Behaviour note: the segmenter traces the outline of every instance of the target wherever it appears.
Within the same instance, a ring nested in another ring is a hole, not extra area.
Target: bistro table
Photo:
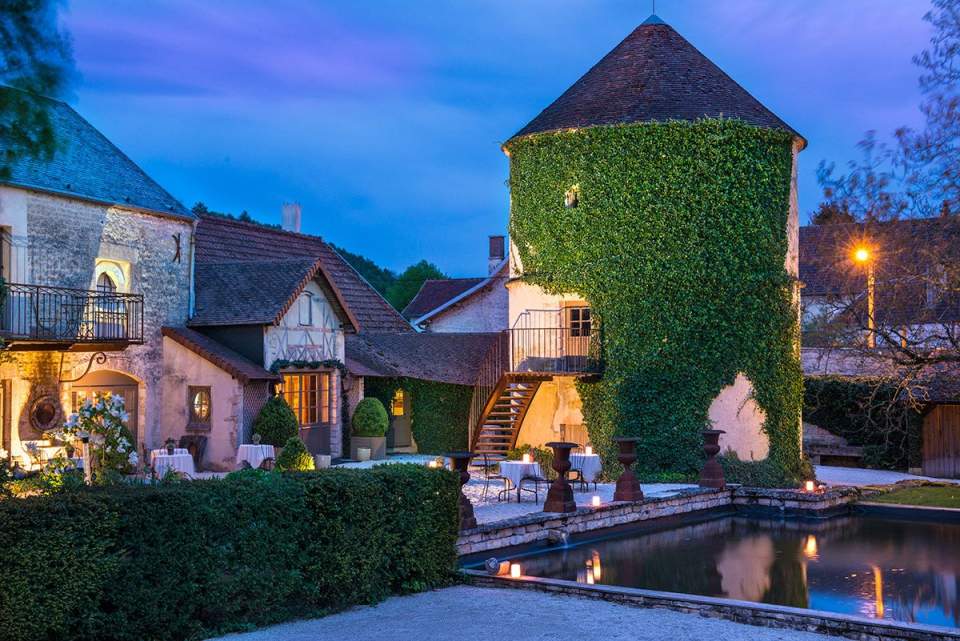
[[[522,461],[502,461],[499,465],[499,471],[501,476],[503,476],[508,484],[504,490],[508,492],[514,488],[518,488],[521,480],[526,477],[534,477],[538,478],[542,476],[542,471],[539,463],[535,462],[526,463]]]
[[[276,458],[275,449],[273,445],[265,444],[241,444],[238,448],[236,459],[238,465],[245,461],[253,468],[257,469],[266,458]]]
[[[570,457],[571,465],[571,470],[579,470],[583,483],[594,483],[602,468],[599,454],[572,453]]]
[[[168,456],[167,449],[165,448],[160,448],[151,450],[151,463],[153,463],[156,457],[161,456]],[[185,448],[174,448],[174,455],[182,455],[189,454],[188,450]]]
[[[165,476],[167,472],[171,471],[178,472],[191,476],[195,475],[195,470],[193,458],[189,453],[180,454],[176,453],[172,455],[162,454],[153,456],[153,466],[157,476],[161,478]]]

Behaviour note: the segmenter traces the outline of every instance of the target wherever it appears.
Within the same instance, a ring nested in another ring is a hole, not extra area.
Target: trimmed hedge
[[[226,480],[182,482],[152,486],[100,488],[0,502],[0,576],[0,614],[4,639],[11,641],[180,641],[245,630],[290,619],[321,615],[355,605],[374,603],[390,595],[446,585],[455,577],[459,484],[455,473],[410,465],[391,465],[368,470],[325,470],[321,472],[286,474],[250,470],[232,474]]]
[[[309,471],[315,469],[315,465],[314,460],[303,441],[297,437],[292,437],[287,442],[276,459],[276,465],[280,471]]]
[[[351,421],[354,434],[360,437],[383,437],[387,432],[389,425],[389,419],[384,405],[378,398],[368,397],[361,400],[355,408]]]
[[[299,424],[296,416],[291,408],[284,398],[280,396],[271,396],[261,409],[252,426],[253,433],[260,434],[262,443],[282,447],[290,438],[298,436],[299,430]]]
[[[378,379],[368,378],[365,382],[365,395],[380,399],[388,408],[397,388],[401,388],[410,395],[411,413],[411,428],[419,453],[430,454],[443,454],[450,451],[468,449],[469,417],[473,388],[469,386],[407,378],[388,378]]]

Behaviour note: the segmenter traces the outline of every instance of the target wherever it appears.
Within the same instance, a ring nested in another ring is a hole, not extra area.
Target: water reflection
[[[591,584],[607,584],[713,596],[802,607],[888,619],[960,627],[960,525],[849,517],[820,522],[772,521],[727,517],[681,527],[595,542],[525,559],[524,566],[526,575],[560,578]]]

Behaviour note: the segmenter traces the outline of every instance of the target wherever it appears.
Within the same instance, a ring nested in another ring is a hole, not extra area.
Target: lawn
[[[899,489],[873,497],[869,497],[869,501],[909,505],[954,508],[960,508],[960,485],[942,486],[927,485],[929,486],[916,486]]]

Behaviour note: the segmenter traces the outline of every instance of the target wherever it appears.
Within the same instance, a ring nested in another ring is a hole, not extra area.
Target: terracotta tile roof
[[[258,261],[306,257],[319,261],[321,267],[347,314],[354,319],[357,331],[369,333],[398,332],[414,332],[409,323],[395,310],[328,244],[319,237],[285,231],[254,223],[244,222],[211,215],[200,215],[196,236],[196,262],[198,267],[213,263],[245,261]]]
[[[495,333],[402,333],[404,334],[351,335],[346,338],[346,364],[350,372],[358,376],[409,377],[425,380],[470,385],[476,382],[480,366],[487,352],[496,341],[499,335]]]
[[[197,354],[244,383],[250,380],[279,380],[279,376],[264,369],[253,362],[216,341],[194,330],[183,327],[162,327],[162,334]]]
[[[585,127],[655,121],[681,120],[692,121],[704,118],[720,118],[739,119],[753,125],[782,130],[799,135],[706,57],[670,26],[653,16],[639,26],[564,93],[514,136],[519,137],[542,132]]]
[[[403,310],[402,315],[409,320],[418,318],[428,313],[483,282],[485,278],[479,277],[477,278],[431,279],[425,281],[415,296]]]
[[[0,87],[6,98],[23,101],[46,109],[57,146],[51,158],[24,156],[9,164],[10,176],[1,182],[8,184],[104,204],[145,210],[161,214],[193,219],[194,215],[149,176],[99,131],[65,103],[7,87]],[[0,155],[5,149],[4,139],[0,136]]]

